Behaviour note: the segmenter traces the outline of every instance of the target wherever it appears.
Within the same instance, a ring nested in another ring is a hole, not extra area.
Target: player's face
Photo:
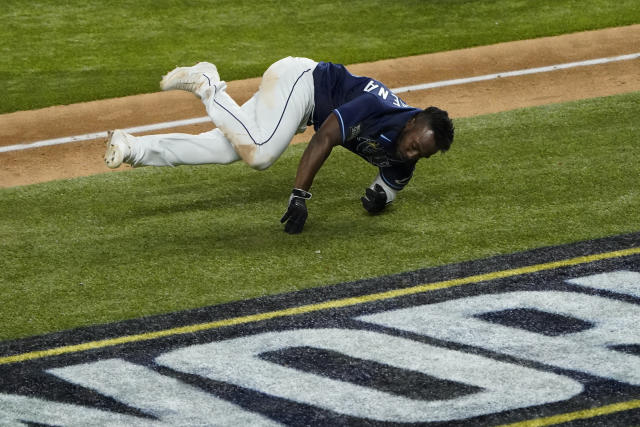
[[[397,145],[397,156],[402,160],[412,160],[416,161],[421,158],[428,158],[438,151],[435,141],[434,132],[426,125],[418,122],[414,119],[410,119],[407,123],[404,128],[399,137]]]

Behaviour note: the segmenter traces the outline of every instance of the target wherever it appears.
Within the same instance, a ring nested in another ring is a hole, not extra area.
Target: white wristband
[[[382,178],[380,174],[378,174],[378,175],[369,188],[374,189],[375,185],[378,184],[382,187],[385,192],[387,196],[387,204],[392,202],[395,198],[398,191],[394,189],[387,185]]]

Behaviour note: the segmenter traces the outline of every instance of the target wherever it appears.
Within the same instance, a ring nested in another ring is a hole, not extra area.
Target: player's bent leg
[[[258,148],[254,161],[263,164],[274,161],[285,151],[294,135],[307,125],[314,108],[314,94],[313,71],[317,63],[309,59],[288,57],[281,60],[272,65],[264,74],[261,85],[256,97],[256,118],[259,126],[270,131],[267,141]]]
[[[122,131],[114,131],[113,135],[119,135],[118,141],[126,140],[126,149],[120,149],[120,155],[116,155],[115,158],[121,157],[117,167],[123,162],[135,167],[146,166],[168,166],[214,164],[226,164],[234,162],[240,159],[232,146],[219,129],[214,130],[197,135],[175,133],[171,134],[151,135],[136,137]],[[114,162],[109,162],[109,147],[105,156],[105,161],[109,167],[113,168]]]
[[[313,78],[312,73],[317,63],[309,59],[288,57],[275,63],[264,73],[258,92],[246,103],[241,107],[229,96],[221,85],[217,86],[207,98],[203,98],[208,113],[218,128],[222,129],[240,157],[253,168],[260,170],[265,169],[275,162],[286,148],[294,135],[307,121],[313,109],[314,99]]]

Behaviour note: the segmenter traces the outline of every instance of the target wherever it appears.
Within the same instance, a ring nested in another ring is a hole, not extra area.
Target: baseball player
[[[334,147],[340,145],[360,156],[378,168],[378,174],[361,199],[363,207],[372,214],[380,212],[395,199],[397,194],[410,180],[418,160],[449,149],[454,137],[454,127],[446,111],[432,106],[424,110],[408,106],[386,86],[375,79],[353,75],[342,65],[302,58],[287,57],[271,65],[264,73],[258,91],[241,107],[226,93],[226,82],[221,81],[216,66],[203,61],[191,67],[178,67],[164,76],[160,84],[163,90],[179,89],[192,92],[202,100],[209,116],[216,126],[214,130],[197,135],[179,134],[150,135],[135,137],[121,130],[110,131],[105,158],[106,166],[117,169],[123,162],[135,166],[164,166],[210,164],[226,164],[240,160],[257,170],[266,169],[275,162],[287,147],[295,133],[303,132],[309,124],[316,130],[301,158],[286,211],[281,221],[286,232],[293,234],[301,232],[308,216],[306,202],[311,196],[310,190],[314,177]]]

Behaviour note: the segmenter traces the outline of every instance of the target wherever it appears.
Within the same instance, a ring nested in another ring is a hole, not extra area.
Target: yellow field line
[[[268,312],[173,328],[163,330],[89,342],[24,353],[10,356],[0,357],[0,365],[9,364],[52,356],[103,348],[129,343],[145,341],[176,335],[199,332],[205,330],[278,318],[377,301],[452,287],[514,276],[581,264],[607,259],[623,257],[640,253],[640,247],[580,257],[506,270],[420,285],[394,290],[306,305]]]
[[[243,324],[283,317],[383,300],[441,289],[554,269],[608,259],[640,254],[640,247],[615,251],[540,264],[437,282],[372,294],[341,299],[251,315],[232,318],[151,332],[120,337],[24,353],[0,358],[0,365],[15,363],[52,356],[104,348],[127,343],[138,342],[176,335],[191,333],[228,326]],[[632,409],[640,408],[640,399],[595,408],[510,424],[501,427],[536,427],[564,423],[574,420],[594,417]]]
[[[539,427],[559,424],[581,419],[586,419],[609,414],[633,409],[640,408],[640,400],[630,400],[632,401],[621,402],[600,407],[563,414],[542,418],[520,422],[499,426],[500,427]]]

